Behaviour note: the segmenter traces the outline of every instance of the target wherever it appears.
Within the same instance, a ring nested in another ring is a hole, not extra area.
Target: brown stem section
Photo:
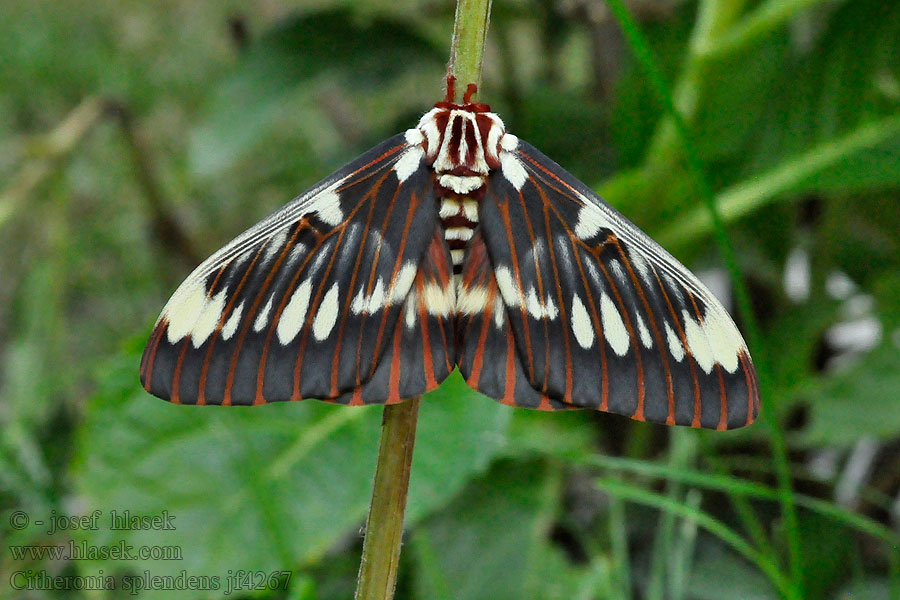
[[[359,600],[393,600],[400,552],[406,501],[420,399],[416,397],[400,404],[385,407],[372,500],[366,526],[366,532],[355,598]],[[491,0],[458,0],[448,70],[448,97],[454,102],[453,77],[466,89],[466,101],[471,101],[476,87],[480,83],[485,40],[490,16]]]
[[[393,598],[398,568],[406,502],[415,437],[420,398],[416,397],[399,404],[385,406],[383,416],[382,431],[371,504],[366,526],[365,537],[355,600],[389,600]]]

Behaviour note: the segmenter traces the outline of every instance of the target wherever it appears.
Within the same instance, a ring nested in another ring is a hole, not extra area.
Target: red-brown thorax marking
[[[423,116],[417,127],[424,137],[423,144],[427,163],[433,168],[439,200],[439,213],[454,265],[454,271],[459,274],[464,256],[464,249],[478,223],[479,201],[483,195],[486,178],[490,171],[500,167],[500,141],[505,132],[501,119],[491,111],[489,105],[470,102],[477,88],[472,84],[468,85],[462,104],[455,104],[455,79],[448,77],[446,98]]]

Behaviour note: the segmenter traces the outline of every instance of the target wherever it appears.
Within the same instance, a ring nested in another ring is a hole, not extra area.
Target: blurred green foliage
[[[167,296],[196,261],[367,147],[407,127],[439,97],[453,18],[453,3],[422,0],[194,2],[8,0],[0,4],[0,287],[0,597],[119,597],[128,574],[227,576],[229,570],[294,571],[289,590],[236,592],[229,597],[333,599],[352,595],[377,446],[380,409],[347,409],[314,402],[232,410],[179,407],[158,402],[139,389],[137,367],[144,339]],[[540,414],[504,407],[474,394],[456,377],[422,402],[398,598],[849,598],[882,599],[900,595],[897,523],[900,458],[900,3],[869,0],[635,0],[626,3],[647,38],[695,144],[739,258],[769,352],[770,386],[764,391],[787,438],[799,520],[791,531],[779,509],[767,426],[722,434],[673,430],[602,414]],[[602,1],[496,0],[481,93],[514,132],[543,150],[714,282],[724,280],[701,195],[686,167],[683,144],[609,11]],[[18,509],[37,519],[112,510],[175,515],[174,531],[62,531],[49,536],[36,524],[18,530],[8,516]],[[180,548],[181,560],[59,560],[15,557],[10,546],[65,544],[71,539],[94,546],[117,543]],[[14,591],[11,576],[27,569],[65,576],[113,575],[117,591]],[[802,582],[791,581],[787,555],[791,536],[800,541]],[[141,597],[196,598],[197,592],[159,590]]]

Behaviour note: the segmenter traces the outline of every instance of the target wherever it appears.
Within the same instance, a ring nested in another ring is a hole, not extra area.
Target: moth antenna
[[[470,83],[467,87],[463,99],[463,104],[470,104],[473,95],[477,93],[477,87],[475,83]]]
[[[446,79],[446,91],[445,102],[451,103],[455,102],[456,95],[455,88],[455,83],[456,79],[454,75],[448,73]]]

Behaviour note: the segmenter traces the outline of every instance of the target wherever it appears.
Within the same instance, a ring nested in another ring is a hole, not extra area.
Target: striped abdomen
[[[472,198],[455,196],[440,198],[439,216],[444,232],[444,236],[450,250],[454,273],[458,275],[461,271],[466,246],[478,224],[479,217],[478,210],[478,202]]]

